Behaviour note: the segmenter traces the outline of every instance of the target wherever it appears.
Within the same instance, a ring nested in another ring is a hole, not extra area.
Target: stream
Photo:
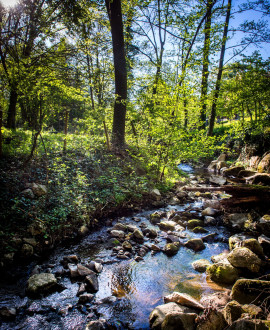
[[[148,247],[148,251],[141,260],[135,261],[134,257],[123,259],[119,259],[111,246],[111,237],[107,226],[96,232],[91,233],[78,243],[68,247],[56,249],[47,260],[37,266],[31,264],[26,272],[13,284],[2,283],[0,287],[0,307],[15,307],[17,311],[16,319],[0,323],[0,329],[84,329],[88,321],[101,318],[107,320],[112,329],[149,329],[149,315],[156,306],[162,304],[164,296],[175,291],[187,293],[199,300],[203,297],[218,291],[227,289],[207,279],[205,273],[198,273],[192,267],[192,262],[199,259],[206,259],[210,260],[211,256],[228,250],[227,239],[230,233],[223,227],[206,227],[209,233],[217,233],[219,238],[212,243],[205,243],[206,248],[198,253],[181,245],[177,254],[173,256],[168,256],[162,252],[151,251],[148,245],[155,244],[162,249],[167,242],[167,234],[149,221],[149,215],[155,211],[176,212],[180,213],[185,211],[194,214],[194,218],[199,218],[204,205],[204,199],[196,196],[194,200],[181,205],[169,205],[165,207],[140,212],[128,217],[113,220],[111,227],[118,222],[135,225],[139,228],[155,228],[159,233],[157,238],[151,239],[145,236],[142,245]],[[104,266],[98,277],[99,289],[90,302],[85,304],[78,304],[77,292],[80,284],[78,280],[70,279],[69,271],[60,264],[65,256],[76,254],[81,264],[86,265],[94,260]],[[40,272],[49,272],[55,274],[64,290],[60,292],[56,292],[42,298],[36,299],[28,298],[25,294],[27,280],[34,269]],[[180,242],[186,242],[189,238],[201,237],[206,234],[196,234],[186,229],[180,235]],[[194,174],[190,166],[186,165],[182,169],[194,179]]]

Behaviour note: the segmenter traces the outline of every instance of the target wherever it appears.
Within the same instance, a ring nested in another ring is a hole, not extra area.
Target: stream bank
[[[219,283],[212,281],[206,273],[195,271],[194,262],[203,259],[211,263],[212,255],[229,254],[229,237],[237,231],[242,231],[249,215],[243,220],[231,216],[230,231],[225,227],[223,211],[218,207],[220,199],[228,197],[222,192],[207,193],[193,192],[187,193],[180,185],[170,199],[170,203],[165,207],[158,207],[154,210],[148,210],[136,213],[131,216],[117,218],[99,231],[88,235],[82,241],[67,248],[57,249],[43,264],[31,265],[25,274],[20,277],[16,283],[1,286],[1,312],[6,307],[6,320],[2,318],[1,329],[85,329],[87,323],[102,319],[100,328],[121,329],[149,329],[149,316],[153,309],[163,303],[163,297],[176,291],[188,294],[200,301],[205,300],[207,296],[219,292],[227,296],[233,283]],[[49,295],[44,288],[36,289],[36,297],[31,294],[27,280],[32,276],[36,276],[45,273],[56,279],[57,284]],[[192,186],[205,184],[208,180],[196,173],[190,173],[189,178]],[[267,273],[267,263],[259,272]],[[241,227],[233,226],[236,222]],[[242,273],[247,273],[245,266]],[[91,283],[89,276],[94,279]],[[9,316],[7,310],[11,312]]]

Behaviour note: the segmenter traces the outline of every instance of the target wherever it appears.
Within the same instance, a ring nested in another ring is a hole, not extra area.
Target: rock
[[[166,255],[171,256],[177,254],[178,251],[180,247],[180,243],[174,242],[176,243],[169,243],[165,245],[167,246],[165,246],[163,251]]]
[[[98,319],[100,320],[91,321],[87,324],[85,330],[106,330],[107,328],[107,323],[105,319]]]
[[[249,314],[248,315],[252,318],[262,318],[264,315],[262,308],[253,304],[244,304],[246,305],[242,305],[243,313]]]
[[[213,310],[215,309],[210,309],[207,313],[206,317],[202,317],[200,318],[198,323],[197,324],[196,330],[220,330],[225,328],[227,324],[221,311]]]
[[[171,230],[172,232],[175,228],[175,224],[176,226],[175,222],[171,221],[163,221],[159,223],[158,224],[159,228],[162,230],[167,231]]]
[[[79,300],[78,303],[81,304],[85,304],[89,302],[93,299],[94,295],[92,294],[86,293],[84,294],[83,294],[79,296]]]
[[[37,221],[34,221],[28,226],[27,231],[33,236],[41,235],[46,233],[47,229],[46,230],[46,225],[44,223],[40,223],[40,222],[36,220]]]
[[[215,255],[211,257],[211,261],[214,263],[216,263],[226,260],[229,253],[229,252],[226,251],[219,254],[220,255]]]
[[[23,242],[27,244],[32,245],[34,247],[36,247],[38,244],[35,238],[23,238]]]
[[[92,270],[91,270],[88,268],[82,265],[83,264],[78,264],[77,267],[77,271],[79,276],[82,277],[87,277],[85,276],[90,275],[92,274]]]
[[[213,242],[217,241],[218,234],[216,233],[212,233],[207,235],[200,238],[204,241],[202,242]]]
[[[205,216],[204,219],[204,224],[207,226],[215,225],[217,224],[217,220],[213,217],[209,216]]]
[[[203,297],[200,302],[201,302],[203,306],[208,307],[212,306],[212,307],[216,309],[220,309],[224,308],[229,301],[230,301],[230,297],[228,293],[229,292],[219,292]]]
[[[189,295],[184,293],[177,292],[173,292],[173,293],[164,297],[164,302],[167,303],[173,302],[183,306],[185,306],[201,310],[204,310],[204,306],[201,304],[195,299]]]
[[[170,198],[168,202],[169,205],[176,205],[180,203],[180,200],[175,196],[174,196]]]
[[[133,233],[135,230],[139,230],[139,228],[135,225],[131,224],[127,224],[126,227],[128,231]]]
[[[264,155],[262,159],[259,163],[257,169],[258,172],[260,173],[267,172],[265,173],[270,173],[270,153],[268,153]]]
[[[248,182],[249,181],[254,185],[262,185],[266,186],[270,185],[270,174],[264,173],[258,173],[253,176],[248,178]]]
[[[151,214],[150,215],[150,221],[152,224],[156,224],[159,223],[162,218],[166,217],[166,212],[159,212],[157,211]]]
[[[269,258],[270,254],[270,238],[264,235],[262,235],[258,237],[258,241],[262,247],[263,249],[264,254],[268,256]]]
[[[16,316],[16,308],[8,307],[1,307],[0,310],[0,317],[4,320],[10,320],[15,318]]]
[[[110,233],[112,237],[119,238],[120,238],[120,239],[125,237],[125,233],[121,230],[112,230]]]
[[[122,247],[126,250],[132,250],[132,244],[131,246],[130,242],[126,241],[124,241],[122,245]]]
[[[161,251],[160,247],[154,244],[151,245],[151,250],[157,252]]]
[[[218,160],[215,160],[211,162],[208,167],[208,171],[212,172],[216,171],[217,161]]]
[[[161,330],[180,330],[178,329],[185,330],[191,330],[195,329],[195,320],[197,316],[197,314],[193,313],[180,313],[177,312],[173,313],[167,314],[164,320],[161,325]]]
[[[224,221],[225,223],[233,228],[238,229],[243,229],[244,227],[245,222],[248,220],[248,214],[246,213],[236,213],[232,214],[227,215],[229,216],[224,217]]]
[[[267,214],[263,216],[259,221],[256,226],[256,229],[260,231],[262,233],[267,236],[270,235],[270,215]]]
[[[79,234],[83,236],[85,236],[89,231],[88,227],[86,225],[82,225],[79,230]]]
[[[154,200],[159,201],[161,200],[161,194],[159,190],[157,189],[153,189],[150,193],[150,195]]]
[[[220,212],[220,211],[211,207],[207,207],[207,208],[203,210],[201,214],[204,216],[215,216],[219,214]]]
[[[5,263],[9,264],[13,262],[14,260],[15,253],[13,252],[5,254],[4,253],[3,259]]]
[[[27,258],[32,257],[34,253],[34,249],[32,245],[28,244],[23,244],[21,249],[21,253],[23,257]]]
[[[77,296],[79,296],[85,292],[86,290],[86,284],[85,283],[81,283],[79,286],[77,293]]]
[[[231,167],[223,171],[223,175],[226,177],[231,177],[229,176],[237,177],[240,171],[244,170],[245,168],[242,166],[233,166],[235,167]]]
[[[28,283],[27,290],[28,294],[34,296],[42,294],[47,294],[51,292],[56,291],[58,287],[57,282],[57,280],[53,274],[49,273],[39,273],[41,274],[36,274],[32,276],[28,279]]]
[[[185,247],[189,248],[195,251],[195,252],[203,250],[206,247],[203,242],[202,239],[196,238],[195,239],[191,239],[185,243]]]
[[[117,223],[113,226],[112,230],[116,230],[119,231],[120,230],[121,231],[125,231],[127,227],[122,223],[119,222]]]
[[[181,306],[173,302],[157,306],[151,313],[149,317],[149,321],[151,329],[158,330],[160,330],[163,322],[168,314],[177,313],[194,313],[192,312],[194,311],[187,307]]]
[[[261,260],[259,259],[257,255],[247,248],[236,247],[236,248],[231,251],[227,257],[228,261],[235,267],[240,268],[245,268],[250,270],[251,271],[256,273],[259,272],[261,264]]]
[[[172,235],[167,235],[166,238],[167,242],[172,243],[179,242],[179,237],[175,235],[170,234]]]
[[[77,256],[78,255],[67,255],[69,256],[64,256],[62,260],[61,259],[61,263],[65,266],[69,263],[78,264],[79,260]]]
[[[134,229],[133,236],[134,238],[141,241],[142,240],[144,239],[144,236],[142,232],[140,231],[142,230],[137,229],[135,231]]]
[[[241,316],[243,311],[241,304],[240,304],[236,301],[234,300],[230,302],[225,306],[223,313],[225,319],[228,324],[231,325],[234,321],[238,320]]]
[[[251,237],[246,235],[240,234],[234,234],[236,235],[232,235],[229,239],[229,246],[230,250],[232,250],[237,247],[241,247],[242,246],[242,242],[245,240],[250,239]]]
[[[254,253],[258,256],[262,258],[264,258],[264,253],[263,249],[261,245],[257,240],[253,238],[249,238],[251,239],[246,239],[240,243],[241,245],[241,247],[245,247],[252,251]]]
[[[258,305],[264,301],[264,299],[268,299],[269,298],[270,286],[270,281],[255,280],[245,279],[238,279],[234,285],[232,289],[232,295],[231,293],[232,299],[233,299],[237,301],[241,304],[248,304],[253,303],[257,305]]]
[[[226,159],[226,155],[227,154],[224,153],[220,154],[221,155],[217,158],[217,162],[224,162]]]
[[[211,175],[209,179],[210,183],[216,184],[216,185],[220,186],[225,185],[227,181],[226,178],[219,176]],[[218,171],[220,169],[219,167]]]
[[[232,284],[239,278],[239,274],[237,269],[230,264],[229,262],[222,261],[217,263],[216,263],[208,267],[206,271],[212,281],[220,283],[231,284]]]
[[[99,289],[98,279],[96,273],[92,271],[88,276],[86,276],[85,280],[86,284],[86,288],[88,292],[93,293],[97,292]]]
[[[151,238],[156,238],[158,235],[158,233],[156,229],[152,228],[145,228],[143,231],[144,234]]]
[[[233,324],[229,327],[225,329],[227,330],[269,330],[269,328],[265,323],[265,321],[257,320],[240,319],[236,321],[232,323]]]
[[[243,170],[241,171],[240,171],[238,176],[240,177],[238,178],[248,178],[255,175],[256,173],[255,171],[247,170]]]
[[[201,227],[204,226],[204,222],[200,220],[196,219],[192,219],[188,221],[187,226],[188,229],[192,229],[199,226]]]
[[[29,188],[24,190],[20,193],[24,196],[24,197],[30,199],[34,199],[35,197],[34,193],[33,193],[32,189]]]
[[[47,189],[45,185],[33,183],[31,187],[33,192],[35,196],[40,197],[47,194]]]
[[[209,231],[204,228],[200,226],[198,226],[194,228],[193,227],[192,232],[197,233],[206,233]]]
[[[204,259],[200,259],[200,260],[195,261],[192,263],[192,267],[195,268],[193,269],[199,272],[205,272],[208,266],[212,265],[211,264],[208,260]]]

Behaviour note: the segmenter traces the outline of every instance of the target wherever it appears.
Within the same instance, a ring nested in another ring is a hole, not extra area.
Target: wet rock
[[[244,268],[248,269],[253,272],[259,272],[261,264],[261,260],[259,259],[257,255],[247,248],[242,248],[238,247],[240,248],[236,248],[230,252],[227,258],[230,263],[235,267],[240,268]]]
[[[208,167],[208,171],[212,172],[216,171],[217,161],[218,160],[215,160],[211,162]]]
[[[85,280],[86,286],[87,291],[91,293],[94,293],[98,291],[99,289],[98,279],[96,273],[92,271],[92,273],[87,276],[86,276]]]
[[[171,256],[177,254],[178,251],[180,247],[180,243],[174,242],[176,243],[170,243],[166,244],[163,251],[166,255]]]
[[[47,194],[47,189],[45,185],[33,183],[31,187],[32,190],[35,196],[40,197]]]
[[[215,184],[219,186],[225,185],[227,181],[224,177],[219,176],[211,175],[209,179],[210,183],[211,183]]]
[[[192,232],[197,233],[206,233],[209,231],[204,228],[200,226],[198,226],[194,228],[193,227]]]
[[[233,322],[231,326],[226,329],[228,330],[269,330],[269,328],[266,323],[265,321],[257,320],[256,320],[241,319],[234,322]]]
[[[257,305],[261,304],[264,300],[265,299],[269,298],[270,286],[270,281],[255,280],[245,279],[241,279],[237,280],[232,289],[232,295],[231,293],[232,299],[233,299],[237,301],[241,304],[248,304],[253,303]]]
[[[154,200],[159,201],[161,200],[161,194],[159,190],[157,189],[153,189],[150,193],[150,195]]]
[[[107,328],[107,323],[105,319],[98,319],[100,320],[91,321],[88,323],[85,329],[86,330],[106,330]]]
[[[171,221],[163,221],[158,224],[158,225],[161,230],[167,231],[172,230],[172,232],[175,228],[175,222]]]
[[[155,212],[151,214],[150,215],[150,221],[152,224],[156,224],[159,223],[162,218],[166,217],[166,212],[157,212],[159,211]]]
[[[192,229],[196,227],[201,226],[201,227],[204,226],[204,222],[200,220],[196,219],[192,219],[188,221],[187,226],[188,229]]]
[[[215,255],[211,257],[211,261],[214,263],[217,263],[222,261],[227,260],[227,255],[228,257],[229,252],[226,251],[219,254],[220,255]]]
[[[144,236],[141,230],[137,229],[135,231],[134,229],[133,236],[136,240],[142,241],[144,238]]]
[[[263,249],[261,245],[257,240],[253,238],[249,238],[251,239],[246,239],[241,242],[241,247],[245,247],[252,251],[254,253],[258,256],[262,258],[264,258],[264,253]]]
[[[36,274],[32,276],[28,279],[27,293],[30,295],[34,296],[42,294],[47,294],[51,292],[55,291],[58,289],[57,280],[53,274],[47,273],[39,273],[41,274]]]
[[[263,216],[259,221],[256,226],[256,229],[263,233],[264,235],[269,236],[270,234],[270,215],[267,214]]]
[[[81,304],[85,304],[89,302],[93,299],[94,295],[89,293],[83,293],[85,294],[81,294],[79,297],[79,299],[78,303]]]
[[[218,292],[211,295],[206,296],[201,299],[201,301],[200,301],[203,306],[208,307],[212,306],[214,308],[219,310],[225,307],[226,305],[230,300],[229,291],[227,292]]]
[[[224,220],[225,224],[231,226],[232,228],[239,229],[243,229],[246,221],[248,220],[248,214],[246,213],[233,213],[235,214],[231,214],[225,217],[224,216]]]
[[[85,292],[86,290],[86,284],[85,283],[81,283],[79,286],[78,293],[77,291],[77,296],[79,296]]]
[[[263,155],[262,159],[259,163],[257,169],[258,172],[263,173],[263,172],[270,173],[270,153],[265,153],[267,154]]]
[[[26,258],[32,257],[34,254],[34,249],[32,245],[28,244],[23,244],[21,250],[21,255]]]
[[[189,248],[195,251],[195,252],[203,250],[206,247],[203,242],[202,239],[197,238],[195,239],[191,239],[185,243],[185,247]]]
[[[167,303],[173,302],[178,304],[184,306],[201,310],[204,310],[204,306],[201,304],[195,299],[189,295],[184,293],[177,292],[173,292],[173,293],[164,297],[164,302]]]
[[[263,249],[264,254],[268,256],[269,258],[270,254],[270,238],[264,235],[262,235],[258,237],[258,241],[262,247]]]
[[[16,316],[16,308],[8,307],[1,307],[0,310],[0,317],[4,320],[10,320],[15,318]]]
[[[137,256],[133,259],[137,262],[144,260],[143,257],[139,256]]]
[[[61,259],[61,263],[65,266],[69,264],[67,263],[71,263],[76,264],[79,262],[78,256],[77,258],[77,255],[73,254],[75,255],[72,255],[64,256],[62,260]]]
[[[231,284],[232,284],[239,278],[239,274],[237,269],[231,265],[228,261],[222,261],[217,263],[216,263],[208,267],[206,271],[212,281],[220,283]]]
[[[236,235],[232,235],[229,239],[229,249],[232,250],[237,247],[241,247],[243,241],[250,238],[250,237],[245,235],[239,234],[234,234]]]
[[[165,319],[166,316],[173,313],[191,313],[195,312],[191,309],[187,307],[181,306],[173,302],[169,302],[171,303],[164,304],[156,307],[151,313],[149,317],[149,321],[151,329],[158,330],[160,330],[162,324]]]
[[[209,216],[205,216],[204,220],[204,224],[207,226],[216,225],[217,223],[217,219],[213,217]]]
[[[116,230],[119,231],[120,230],[121,231],[125,231],[127,227],[122,223],[119,222],[117,223],[113,226],[112,230]]]
[[[126,241],[124,241],[122,245],[122,247],[126,250],[132,250],[132,244],[131,246],[130,242]]]
[[[211,207],[207,207],[207,208],[203,210],[201,214],[204,216],[215,216],[219,214],[220,212],[220,211]]]
[[[34,193],[33,193],[32,189],[29,188],[24,190],[20,193],[24,196],[24,197],[30,199],[34,199],[35,197]]]
[[[157,229],[156,231],[154,228],[145,228],[143,231],[144,234],[151,238],[156,238],[158,235]]]
[[[242,166],[233,166],[235,167],[231,167],[223,171],[223,175],[226,177],[231,177],[229,176],[237,177],[240,171],[244,170],[245,168]]]
[[[171,243],[178,242],[179,242],[179,237],[175,235],[169,234],[171,235],[167,235],[166,238],[166,240]]]
[[[208,260],[204,259],[200,259],[200,260],[195,261],[192,263],[192,267],[195,268],[193,269],[199,272],[205,272],[208,266],[212,265],[211,264]]]
[[[127,224],[126,227],[128,231],[133,233],[135,230],[139,230],[139,228],[135,225],[131,224]]]
[[[72,264],[68,264],[68,268],[70,273],[70,278],[73,279],[77,278],[79,275],[78,270],[76,265]]]
[[[179,201],[178,197],[174,196],[172,197],[168,200],[168,204],[171,205],[178,205],[180,203],[180,199]]]
[[[160,247],[154,244],[151,245],[151,250],[157,252],[161,251]]]
[[[207,313],[206,317],[200,317],[199,322],[198,321],[196,330],[220,330],[225,328],[227,324],[221,311],[213,310],[215,309],[210,309]]]
[[[217,233],[212,233],[210,234],[209,234],[205,236],[204,236],[200,238],[204,241],[202,242],[213,242],[217,241],[218,235]]]
[[[225,319],[228,324],[231,325],[234,321],[238,320],[241,316],[243,311],[241,304],[240,304],[236,301],[234,300],[230,302],[225,306],[223,313]]]
[[[110,233],[112,237],[120,239],[125,237],[125,235],[124,231],[120,230],[112,230]]]
[[[167,314],[164,320],[161,325],[161,330],[180,330],[178,329],[187,330],[191,330],[195,329],[195,320],[197,316],[197,314],[193,313],[180,313],[177,312],[173,313]]]
[[[85,276],[90,275],[92,274],[92,270],[91,270],[88,268],[82,265],[83,264],[78,264],[77,267],[77,271],[79,276],[82,277],[87,277]]]

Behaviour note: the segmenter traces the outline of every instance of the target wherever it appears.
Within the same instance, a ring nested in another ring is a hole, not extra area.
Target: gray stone
[[[164,297],[164,302],[167,303],[173,302],[178,304],[184,306],[201,310],[204,310],[204,306],[198,302],[198,301],[188,294],[184,293],[176,292],[176,291],[171,294]]]
[[[40,197],[47,194],[47,189],[45,185],[33,183],[31,187],[33,192],[35,196]]]
[[[169,243],[165,245],[163,252],[167,255],[171,256],[177,254],[178,251],[180,247],[180,243],[174,242],[176,243]]]
[[[85,293],[81,295],[80,294],[78,303],[81,304],[85,304],[89,302],[93,299],[94,295],[89,293]]]
[[[161,194],[159,190],[157,189],[153,189],[152,191],[151,189],[150,195],[154,200],[159,201],[161,200]]]
[[[248,214],[246,213],[233,213],[235,214],[231,214],[224,218],[224,222],[229,225],[233,228],[238,229],[243,229],[244,227],[245,222],[248,220]]]
[[[126,230],[126,225],[125,225],[122,223],[119,222],[117,223],[113,226],[112,230],[116,230],[119,231],[117,230],[124,231]]]
[[[226,305],[230,300],[229,292],[225,292],[217,292],[213,294],[203,297],[200,302],[206,307],[214,307],[214,308],[219,310],[225,307]]]
[[[161,230],[167,231],[172,230],[172,232],[175,228],[175,224],[176,226],[175,222],[171,221],[163,221],[158,224],[158,225]]]
[[[263,249],[264,254],[268,256],[269,258],[270,254],[270,238],[265,235],[262,235],[258,237],[258,241],[262,247]]]
[[[227,181],[226,178],[219,176],[211,175],[209,179],[210,183],[213,183],[220,186],[225,185]]]
[[[46,294],[53,291],[56,291],[58,286],[57,284],[57,280],[53,274],[49,273],[39,273],[41,274],[36,274],[32,276],[28,279],[28,282],[27,291],[29,295],[33,295]]]
[[[204,259],[199,259],[201,260],[197,260],[192,263],[192,267],[195,268],[193,269],[199,272],[205,272],[208,266],[209,267],[211,264],[208,260]]]
[[[125,233],[123,231],[119,230],[112,230],[111,232],[111,236],[117,238],[123,238],[125,237]]]
[[[143,240],[144,238],[144,236],[141,230],[137,229],[135,231],[134,229],[133,236],[134,238],[138,240]]]
[[[86,288],[88,292],[93,293],[97,292],[99,289],[98,279],[96,273],[92,271],[92,273],[87,276],[86,276],[85,280],[86,284]]]
[[[240,268],[244,268],[248,269],[253,272],[259,272],[261,264],[261,260],[260,259],[257,255],[247,248],[243,247],[244,248],[238,247],[231,251],[227,257],[228,261],[235,267]]]
[[[215,255],[211,257],[211,261],[214,263],[217,263],[222,261],[227,260],[227,255],[228,257],[229,252],[225,251],[227,252],[223,252],[218,255]]]
[[[205,216],[215,216],[219,214],[220,212],[220,211],[211,207],[208,207],[202,211],[202,215]]]
[[[185,243],[185,247],[189,248],[197,252],[197,251],[201,251],[201,250],[205,249],[206,246],[204,244],[202,240],[203,239],[196,238],[195,239],[191,239]]]

